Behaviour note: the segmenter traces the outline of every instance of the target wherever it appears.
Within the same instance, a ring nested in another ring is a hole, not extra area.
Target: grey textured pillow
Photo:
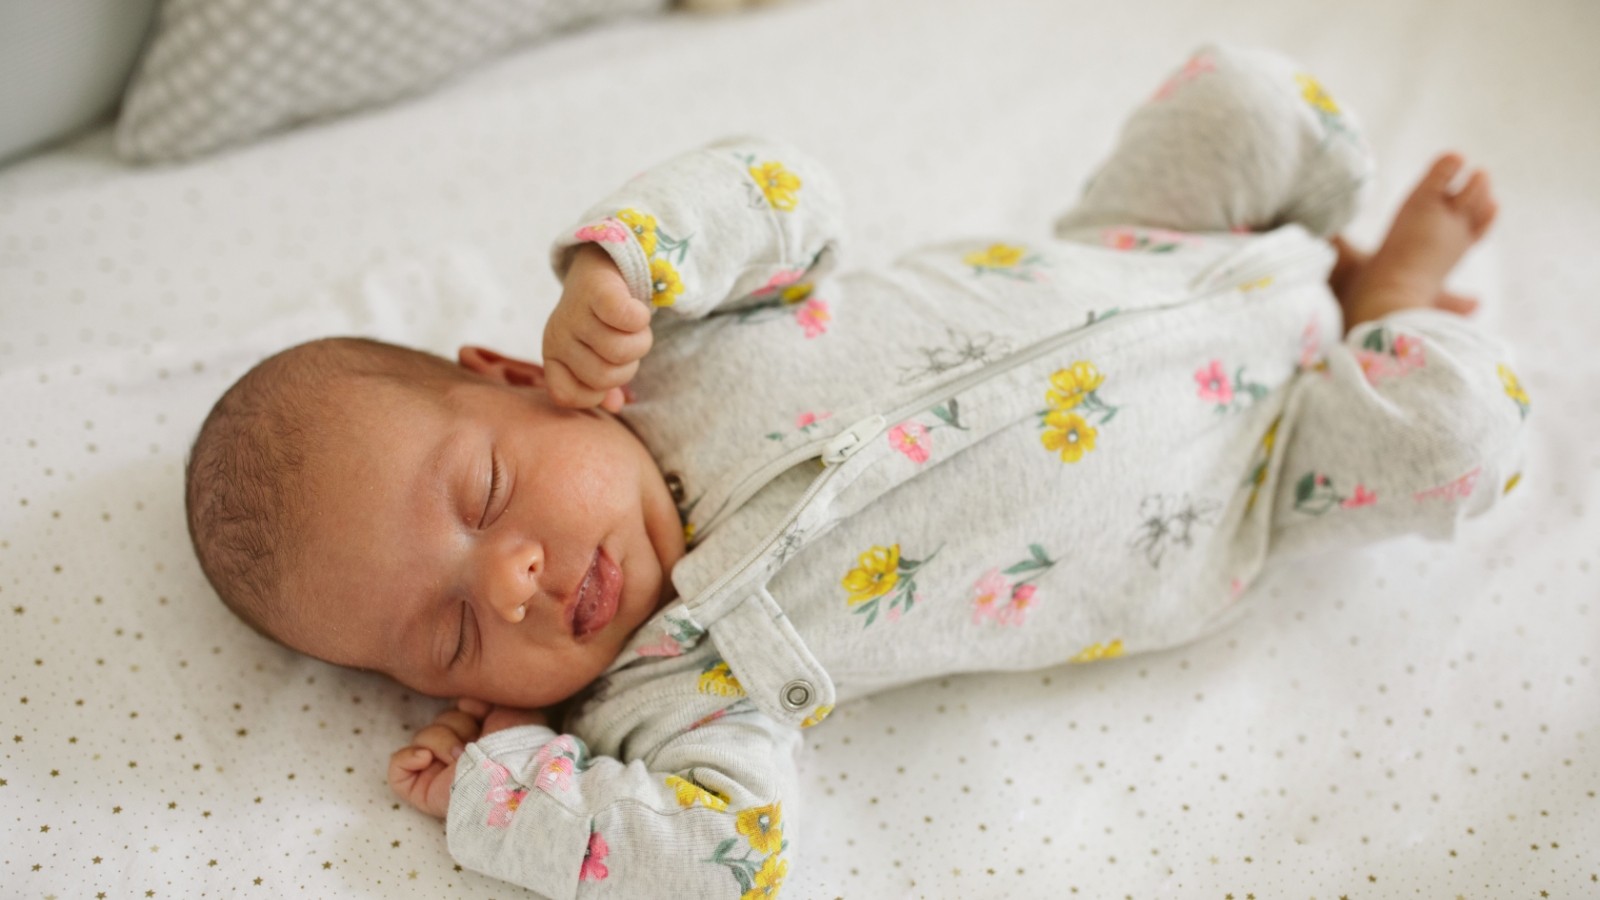
[[[155,34],[127,92],[116,132],[116,149],[128,159],[147,162],[178,160],[249,140],[301,122],[340,114],[423,90],[453,74],[515,47],[598,18],[660,10],[667,0],[164,0]]]

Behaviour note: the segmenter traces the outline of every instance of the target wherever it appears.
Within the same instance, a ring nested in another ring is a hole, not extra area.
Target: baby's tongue
[[[580,587],[577,601],[575,605],[573,626],[574,636],[580,638],[601,630],[614,618],[617,608],[621,576],[620,571],[604,553],[598,551]]]

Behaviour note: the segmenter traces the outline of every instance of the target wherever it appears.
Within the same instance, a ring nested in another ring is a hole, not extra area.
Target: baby
[[[1293,63],[1265,51],[1204,47],[1129,120],[1117,148],[1048,243],[968,242],[918,251],[888,269],[819,282],[836,259],[841,203],[828,173],[794,149],[754,140],[729,141],[668,161],[605,199],[553,248],[564,291],[544,334],[544,366],[465,346],[455,362],[376,342],[337,338],[292,348],[259,364],[220,399],[195,442],[187,482],[190,529],[202,567],[228,606],[264,635],[332,663],[380,671],[428,695],[462,698],[390,760],[391,787],[416,807],[447,820],[450,851],[461,864],[551,896],[774,896],[788,873],[798,737],[844,699],[945,673],[1089,662],[1193,640],[1233,615],[1268,558],[1414,531],[1438,538],[1512,488],[1527,399],[1499,347],[1460,319],[1475,303],[1442,291],[1444,278],[1495,217],[1488,179],[1448,154],[1432,165],[1370,258],[1334,237],[1353,215],[1371,164],[1352,117]]]

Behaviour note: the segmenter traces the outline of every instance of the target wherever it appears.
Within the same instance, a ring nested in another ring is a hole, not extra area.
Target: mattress
[[[1121,119],[1204,39],[1274,46],[1300,59],[1364,123],[1382,168],[1351,237],[1369,245],[1435,152],[1456,147],[1492,170],[1504,211],[1453,285],[1485,299],[1480,321],[1512,342],[1531,398],[1529,465],[1510,501],[1445,544],[1409,539],[1276,565],[1252,590],[1247,615],[1214,636],[1172,651],[1028,673],[955,676],[851,702],[805,736],[795,850],[784,894],[795,898],[1082,897],[1567,897],[1600,895],[1600,260],[1600,103],[1600,7],[1583,0],[1534,4],[1365,0],[1339,3],[1034,0],[807,0],[725,19],[673,16],[615,24],[503,59],[426,97],[178,167],[133,169],[114,161],[104,131],[0,171],[0,896],[11,897],[515,897],[525,892],[453,865],[439,823],[397,803],[385,784],[386,758],[443,705],[377,676],[329,667],[264,641],[222,609],[193,562],[181,508],[183,455],[213,399],[260,356],[305,337],[356,332],[448,353],[467,340],[534,357],[558,290],[544,253],[551,236],[618,181],[672,154],[727,134],[758,133],[798,142],[835,168],[851,208],[846,266],[877,265],[922,242],[980,233],[1040,237],[1111,145]]]

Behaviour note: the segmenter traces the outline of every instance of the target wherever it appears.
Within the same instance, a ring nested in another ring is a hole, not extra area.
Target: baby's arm
[[[841,198],[831,176],[817,163],[793,147],[751,139],[724,141],[677,157],[637,177],[587,212],[582,224],[554,243],[551,262],[564,283],[563,297],[545,330],[545,359],[554,398],[567,405],[621,408],[621,388],[650,347],[650,314],[659,307],[684,318],[698,318],[749,299],[783,298],[831,268],[841,236]]]
[[[501,730],[466,745],[458,763],[448,805],[448,836],[451,855],[464,866],[556,898],[572,898],[602,891],[606,897],[653,897],[741,898],[757,887],[777,889],[787,872],[788,836],[780,797],[792,793],[795,779],[793,755],[799,732],[779,725],[753,709],[731,708],[698,721],[684,722],[663,732],[652,727],[630,737],[628,746],[650,745],[631,761],[591,755],[581,739],[538,725]]]

